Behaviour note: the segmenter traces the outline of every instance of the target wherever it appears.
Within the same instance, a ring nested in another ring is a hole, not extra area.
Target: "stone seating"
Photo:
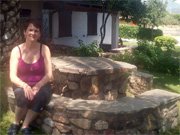
[[[47,134],[54,135],[59,135],[63,133],[68,135],[71,133],[74,135],[90,135],[109,134],[113,135],[126,134],[153,134],[155,135],[159,133],[159,131],[164,131],[168,129],[172,128],[178,125],[179,119],[179,111],[178,106],[180,106],[180,94],[177,94],[163,90],[158,89],[154,89],[143,93],[133,98],[131,97],[123,97],[118,100],[113,101],[99,100],[93,100],[75,99],[59,96],[61,95],[54,94],[50,102],[47,107],[36,121],[35,124],[37,127],[41,127]],[[8,101],[10,104],[12,110],[14,110],[14,95],[12,91],[11,87],[6,89],[8,93]]]
[[[53,89],[54,93],[50,102],[35,122],[34,124],[43,129],[46,134],[53,135],[98,135],[102,134],[104,135],[108,134],[112,135],[141,134],[158,134],[160,130],[164,131],[170,128],[177,126],[179,121],[179,112],[178,108],[180,105],[180,94],[165,91],[165,90],[156,89],[152,90],[151,86],[153,80],[153,76],[142,72],[138,72],[136,66],[127,63],[114,61],[104,58],[98,58],[90,57],[86,58],[78,57],[56,57],[52,59],[54,79],[54,85]],[[10,109],[14,112],[15,100],[12,87],[6,87]]]

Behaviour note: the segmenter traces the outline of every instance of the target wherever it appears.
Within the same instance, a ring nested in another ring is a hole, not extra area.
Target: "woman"
[[[11,53],[10,60],[10,78],[14,86],[14,92],[16,100],[17,105],[15,111],[15,120],[8,130],[8,135],[14,135],[18,133],[21,128],[22,135],[29,135],[31,134],[30,130],[29,125],[43,109],[49,101],[52,94],[50,82],[51,82],[53,78],[52,74],[51,55],[50,51],[47,45],[41,44],[39,40],[41,36],[41,26],[39,22],[35,20],[28,20],[24,28],[24,32],[25,42],[13,48]]]

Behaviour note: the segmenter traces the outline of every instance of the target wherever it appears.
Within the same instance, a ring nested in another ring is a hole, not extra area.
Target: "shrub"
[[[138,26],[134,26],[124,25],[120,25],[119,30],[119,32],[120,36],[119,34],[120,37],[130,39],[130,38],[134,39],[137,38],[138,28]]]
[[[154,41],[156,46],[163,47],[166,49],[168,50],[166,51],[170,51],[174,49],[175,49],[175,44],[177,44],[177,40],[175,38],[168,36],[159,36],[155,38]]]
[[[143,27],[134,26],[124,25],[120,25],[119,30],[119,35],[120,37],[130,39],[130,38],[137,39],[135,38],[142,40],[146,40],[153,41],[155,37],[163,35],[163,34],[162,30],[158,29],[142,28]]]
[[[162,18],[161,26],[162,25],[179,25],[180,21],[180,17],[178,20],[178,14],[176,18],[176,15],[171,14],[167,14],[166,16]]]
[[[172,57],[172,55],[170,53],[166,52],[158,56],[158,61],[156,65],[154,65],[154,71],[160,72],[162,73],[166,73],[174,75],[179,75],[180,71],[179,60],[178,58]]]
[[[139,27],[139,30],[137,35],[137,39],[144,40],[153,41],[155,37],[160,36],[164,35],[163,34],[162,30],[158,29],[154,29],[146,28]]]
[[[134,52],[135,58],[135,62],[139,67],[140,68],[146,69],[147,70],[151,70],[149,71],[153,70],[154,63],[155,64],[156,64],[158,60],[158,54],[159,56],[162,52],[161,49],[153,45],[155,44],[153,42],[143,41],[138,41],[138,46],[137,48]]]
[[[112,59],[122,61],[131,63],[135,65],[140,69],[151,71],[153,71],[161,73],[165,73],[175,75],[179,75],[180,69],[179,63],[179,59],[174,57],[173,58],[172,52],[169,52],[165,51],[158,46],[156,46],[154,42],[144,41],[138,41],[138,47],[134,50],[132,54],[131,54],[127,52],[126,53],[122,55],[122,54],[112,57]]]
[[[79,40],[78,42],[80,46],[74,50],[77,56],[85,57],[89,57],[87,56],[92,57],[97,57],[100,55],[98,54],[104,51],[102,49],[98,47],[97,42],[95,41],[91,43],[86,45],[87,44],[84,44],[82,40]]]
[[[124,53],[120,53],[116,55],[112,55],[111,58],[112,59],[116,61],[124,61],[129,63],[133,63],[134,59],[133,61],[134,57],[133,54],[131,52],[127,51]]]
[[[180,24],[180,14],[173,14],[173,17],[177,19]]]
[[[134,53],[135,57],[135,62],[136,64],[142,66],[140,67],[141,69],[143,65],[143,68],[149,70],[149,71],[153,71],[157,72],[166,73],[174,75],[179,75],[180,69],[179,63],[179,59],[174,57],[173,58],[172,52],[169,52],[162,50],[160,46],[156,46],[154,42],[141,41],[143,42],[138,42],[138,47]]]

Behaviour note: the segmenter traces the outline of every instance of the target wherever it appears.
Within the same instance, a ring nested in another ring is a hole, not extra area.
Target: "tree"
[[[142,20],[141,23],[143,26],[144,27],[148,27],[148,26],[152,28],[154,28],[154,27],[159,25],[160,24],[162,19],[166,14],[167,13],[166,10],[167,2],[163,2],[162,0],[147,0],[149,1],[145,1],[146,9],[146,14]]]
[[[139,23],[140,17],[141,19],[144,15],[145,7],[141,0],[98,0],[94,1],[91,1],[98,4],[102,6],[102,24],[100,28],[101,39],[100,44],[100,48],[102,48],[103,41],[105,37],[106,31],[106,25],[108,18],[112,13],[119,12],[122,17],[127,21],[132,21],[136,23]]]
[[[20,1],[18,0],[4,0],[0,1],[0,22],[1,26],[0,39],[0,48],[1,53],[0,60],[1,64],[3,64],[5,63],[9,53],[15,42],[17,42],[20,38],[20,34],[19,25],[20,21],[19,17],[20,13]]]

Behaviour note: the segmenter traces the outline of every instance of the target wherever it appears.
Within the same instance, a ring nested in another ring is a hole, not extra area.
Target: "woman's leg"
[[[7,132],[8,135],[16,135],[20,129],[21,127],[20,128],[20,123],[23,119],[24,121],[25,115],[26,115],[29,102],[25,97],[23,89],[18,87],[19,88],[14,88],[15,99],[16,101],[15,116],[15,122],[14,120],[13,124],[11,124]]]
[[[26,115],[25,119],[23,123],[22,128],[28,128],[30,123],[33,121],[44,108],[48,103],[50,100],[52,93],[52,92],[50,84],[46,84],[48,85],[43,86],[35,96],[31,104],[31,106],[28,111]]]
[[[24,128],[28,128],[30,123],[37,117],[39,113],[37,112],[35,112],[29,109],[27,112],[27,113],[22,126],[22,130]]]
[[[29,101],[28,100],[25,96],[23,89],[18,87],[19,88],[15,88],[14,91],[15,96],[16,100],[16,105],[17,103],[15,110],[15,124],[19,124],[23,119],[24,121],[25,116],[27,112],[27,109],[29,105]]]
[[[15,111],[15,122],[14,123],[18,125],[18,123],[19,125],[21,121],[24,120],[25,116],[27,112],[27,108],[23,108],[16,106]]]

